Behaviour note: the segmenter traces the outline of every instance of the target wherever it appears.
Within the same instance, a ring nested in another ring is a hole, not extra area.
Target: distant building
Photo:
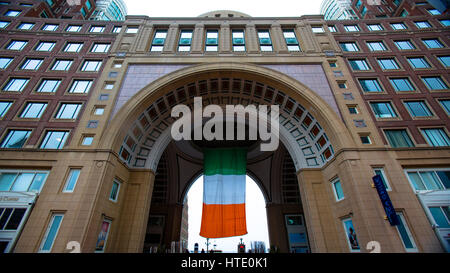
[[[321,5],[320,10],[320,14],[323,14],[325,20],[338,20],[353,19],[357,19],[357,17],[351,6],[352,1],[350,0],[324,0]]]
[[[90,19],[93,20],[118,21],[124,21],[127,14],[127,8],[125,2],[122,0],[97,0],[96,3],[96,9]]]

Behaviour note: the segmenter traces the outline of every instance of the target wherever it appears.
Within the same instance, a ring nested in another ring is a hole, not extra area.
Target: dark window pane
[[[12,214],[8,223],[5,229],[8,230],[16,230],[21,222],[26,210],[27,209],[22,208],[18,209],[17,207]]]

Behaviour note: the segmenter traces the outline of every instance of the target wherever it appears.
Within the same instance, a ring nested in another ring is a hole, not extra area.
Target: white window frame
[[[345,199],[345,195],[343,191],[341,180],[338,178],[336,178],[331,181],[331,184],[335,198],[335,199],[337,202],[341,201]],[[337,183],[339,182],[342,190],[343,195],[342,198],[339,198],[339,197],[336,190],[335,185]]]
[[[68,175],[65,182],[64,187],[62,192],[67,193],[73,193],[76,187],[78,181],[81,174],[81,168],[70,168],[69,171]],[[73,189],[68,189],[69,183],[71,179],[73,172],[74,171],[79,171],[78,175],[73,186]]]
[[[39,248],[39,253],[50,253],[53,247],[60,229],[62,223],[64,219],[64,214],[62,213],[52,213],[51,219],[48,225],[44,236],[41,242],[41,244]],[[47,239],[51,228],[53,224],[56,217],[56,216],[60,216],[62,217],[60,223],[56,232],[55,237],[54,237],[49,250],[43,250],[44,245]]]
[[[410,240],[413,245],[413,248],[411,249],[406,248],[406,247],[401,236],[401,235],[397,225],[396,228],[396,229],[398,233],[400,240],[406,252],[418,252],[417,246],[414,240],[414,238],[410,230],[407,222],[402,212],[396,212],[397,217],[401,218],[401,220],[408,236]]]
[[[121,182],[119,180],[115,179],[114,178],[112,186],[116,183],[118,184],[117,192],[114,200],[113,198],[112,200],[111,195],[113,188],[113,186],[111,188],[111,190],[110,190],[108,199],[113,202],[117,203],[118,199],[119,199],[119,195],[121,186]]]
[[[110,230],[111,230],[112,222],[111,220],[104,218],[103,218],[102,222],[102,226],[104,222],[105,222],[109,223],[107,232],[104,240],[104,244],[102,250],[95,250],[95,253],[104,253],[106,249],[109,236]],[[98,241],[98,236],[101,234],[98,234],[97,239]],[[101,230],[100,231],[101,233]],[[97,245],[96,246],[97,248]]]
[[[436,190],[416,190],[414,186],[414,184],[410,179],[408,173],[409,172],[416,172],[416,173],[420,172],[435,171],[433,172],[442,171],[450,171],[450,168],[413,168],[411,169],[404,169],[404,173],[407,179],[410,184],[411,188],[416,194],[419,193],[425,193],[434,191]],[[443,190],[440,191],[446,191],[445,186],[442,182],[439,176],[437,176],[439,180],[438,182],[439,182],[443,189]]]
[[[384,167],[375,167],[371,168],[373,169],[373,174],[376,175],[377,175],[376,172],[377,170],[381,172],[382,176],[382,177],[384,180],[386,184],[386,191],[392,191],[392,187],[391,187],[386,175],[385,170],[384,172]]]
[[[65,46],[63,50],[63,52],[74,53],[76,53],[80,52],[84,45],[84,43],[80,42],[68,42]]]
[[[353,250],[350,243],[347,232],[345,223],[348,221],[351,221],[352,223],[353,228],[355,233],[356,233],[356,229],[354,226],[353,220],[352,217],[348,217],[341,219],[341,220],[344,231],[345,237],[346,237],[345,239],[349,248],[350,252],[354,253],[354,252],[358,253],[362,251],[361,250],[360,238],[357,236],[358,245],[360,249]]]
[[[39,43],[35,49],[35,51],[42,52],[51,52],[56,44],[55,42],[47,41],[43,41],[39,42]],[[51,46],[46,50],[39,49],[44,45],[46,44],[51,44]]]

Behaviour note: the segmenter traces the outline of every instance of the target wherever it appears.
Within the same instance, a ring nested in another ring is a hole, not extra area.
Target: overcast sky
[[[183,0],[159,1],[131,0],[125,0],[128,10],[128,15],[146,15],[152,17],[195,17],[210,11],[221,10],[232,10],[242,12],[254,17],[297,17],[305,15],[319,14],[320,6],[322,0],[278,0],[274,1],[264,0],[220,0],[191,0],[187,1]]]

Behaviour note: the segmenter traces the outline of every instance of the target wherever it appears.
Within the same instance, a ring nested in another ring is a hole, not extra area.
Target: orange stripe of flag
[[[239,236],[247,234],[246,224],[245,209],[245,203],[241,204],[230,204],[226,205],[208,204],[203,204],[202,221],[201,227],[200,236],[207,238],[219,238],[226,237]]]

